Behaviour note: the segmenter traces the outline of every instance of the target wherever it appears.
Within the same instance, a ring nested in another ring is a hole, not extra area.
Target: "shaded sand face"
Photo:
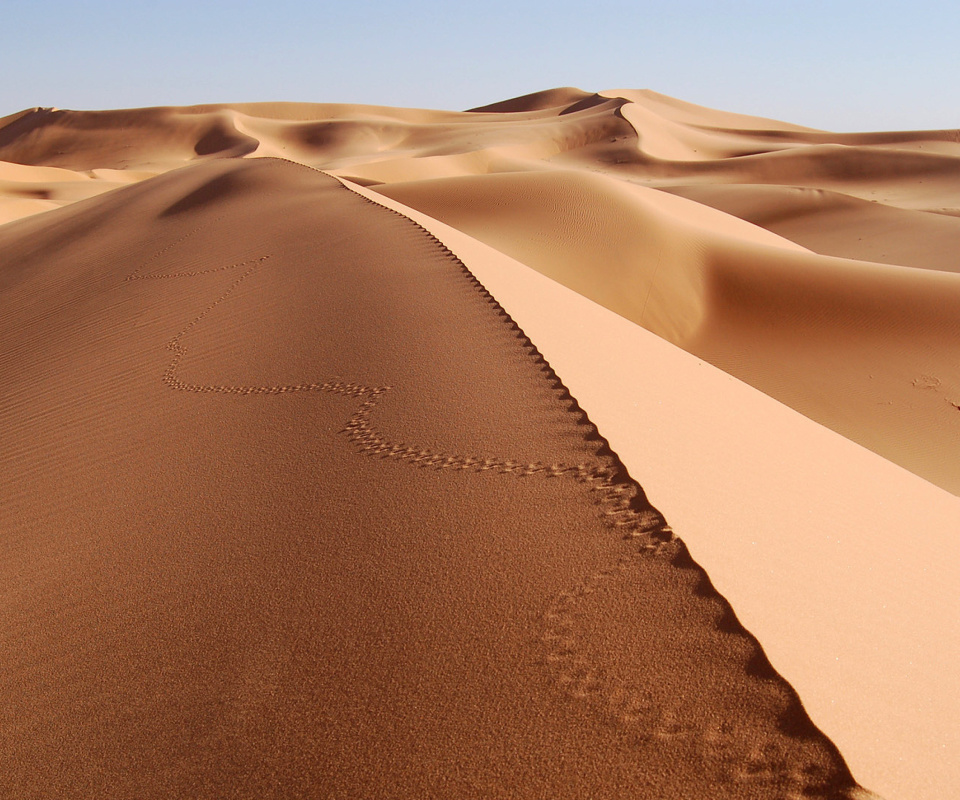
[[[185,169],[92,202],[2,230],[5,276],[4,372],[13,377],[4,403],[3,588],[3,791],[15,797],[322,796],[373,797],[840,796],[855,785],[838,753],[807,717],[793,691],[778,675],[529,342],[449,252],[415,223],[364,200],[324,175],[291,163],[220,161]]]

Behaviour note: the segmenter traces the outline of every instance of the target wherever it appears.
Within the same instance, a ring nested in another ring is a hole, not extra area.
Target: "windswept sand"
[[[772,662],[799,692],[811,717],[838,745],[858,780],[887,797],[941,798],[960,783],[960,673],[955,669],[960,596],[956,589],[956,566],[960,561],[960,499],[828,430],[609,311],[438,221],[404,208],[448,244],[527,332],[609,437],[610,444],[660,507],[672,509],[670,518],[695,556],[709,566],[711,581],[733,605],[741,621],[759,638]]]
[[[960,782],[956,720],[957,593],[952,587],[960,527],[960,269],[960,135],[955,131],[837,134],[690,105],[652,92],[555,89],[465,112],[287,103],[96,111],[33,109],[0,119],[0,362],[3,374],[0,515],[3,549],[2,793],[18,797],[866,797],[854,779],[887,798],[941,798]]]
[[[423,230],[305,167],[277,161],[218,161],[177,172],[52,217],[4,229],[3,253],[19,266],[4,294],[16,312],[5,317],[5,372],[18,377],[4,412],[13,467],[3,489],[7,543],[3,630],[13,659],[3,673],[5,792],[20,796],[570,796],[621,796],[626,793],[749,798],[800,790],[833,796],[853,782],[835,749],[809,721],[799,702],[620,466],[534,349],[449,253]],[[57,253],[30,254],[46,223],[57,228]]]

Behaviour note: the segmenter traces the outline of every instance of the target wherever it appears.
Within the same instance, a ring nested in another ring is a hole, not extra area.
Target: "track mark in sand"
[[[922,374],[912,381],[912,385],[916,388],[921,389],[931,389],[935,390],[941,388],[941,383],[940,379],[934,376],[930,376],[925,374]]]
[[[552,599],[541,617],[541,642],[554,686],[571,702],[584,704],[619,731],[622,738],[632,746],[673,746],[698,759],[705,769],[743,786],[745,790],[800,800],[831,781],[828,770],[819,763],[789,750],[789,738],[772,731],[765,733],[725,720],[696,720],[682,694],[655,693],[643,685],[647,675],[613,676],[619,657],[616,652],[601,653],[588,635],[594,620],[616,617],[614,608],[605,614],[590,603],[605,590],[614,596],[640,597],[629,581],[645,564],[658,564],[673,570],[687,552],[657,511],[633,508],[634,497],[645,498],[640,487],[631,480],[617,482],[615,468],[597,465],[549,466],[472,459],[419,452],[383,441],[365,418],[375,403],[366,401],[348,426],[355,441],[369,453],[411,459],[439,467],[485,469],[526,474],[566,475],[590,484],[608,525],[625,528],[627,538],[640,537],[641,546]],[[580,409],[535,346],[462,262],[447,246],[426,231],[443,253],[452,260],[506,323],[513,326],[526,350],[542,364],[547,377],[566,392],[574,412]],[[398,212],[361,195],[369,203],[380,206],[423,230],[422,226]]]
[[[702,764],[702,771],[769,796],[798,799],[818,795],[830,781],[829,770],[815,758],[805,757],[775,725],[764,730],[725,716],[705,716],[696,713],[697,700],[687,698],[682,691],[661,686],[656,676],[639,666],[623,667],[621,654],[644,647],[642,635],[635,641],[604,640],[611,620],[618,620],[617,596],[642,596],[643,584],[657,581],[649,568],[676,569],[672,562],[684,548],[679,539],[661,547],[662,558],[652,559],[641,551],[622,556],[615,565],[597,571],[573,588],[554,597],[545,614],[541,639],[546,652],[545,660],[557,686],[569,700],[589,707],[592,713],[617,730],[622,741],[634,747],[672,748]],[[641,613],[635,621],[625,623],[624,629],[652,626],[651,619]],[[678,674],[690,673],[696,672],[695,666],[677,661]]]
[[[660,514],[648,504],[639,485],[628,479],[623,479],[614,459],[609,463],[551,464],[473,455],[453,454],[393,441],[373,426],[370,419],[379,399],[394,387],[365,385],[338,381],[329,381],[276,385],[236,385],[188,383],[180,379],[178,373],[187,351],[181,340],[198,326],[212,311],[231,296],[241,284],[256,274],[272,257],[266,255],[236,263],[189,271],[145,273],[150,265],[208,226],[202,224],[157,251],[127,277],[125,281],[187,278],[232,270],[242,270],[221,294],[185,325],[166,345],[174,355],[162,375],[163,383],[177,391],[242,395],[267,395],[303,392],[325,392],[358,398],[362,402],[342,430],[362,454],[405,461],[418,466],[479,472],[489,471],[520,476],[567,477],[587,485],[605,523],[629,538],[638,540],[644,550],[658,551],[674,539],[672,531]],[[465,264],[431,233],[410,218],[357,193],[338,181],[341,187],[360,199],[394,215],[415,228],[438,249],[440,256],[452,262],[474,286],[499,317],[514,328],[524,349],[540,363],[540,369],[555,386],[561,389],[571,411],[580,409],[543,357],[495,300],[468,270]],[[334,178],[319,170],[313,170],[329,178]],[[208,224],[215,224],[223,218],[218,217]],[[295,162],[284,162],[309,169]]]
[[[786,732],[787,726],[796,724],[795,713],[813,728],[794,691],[768,664],[769,669],[793,700],[777,713],[777,722],[767,733],[727,720],[693,720],[682,704],[682,693],[659,702],[634,679],[613,678],[609,674],[620,659],[616,652],[603,659],[590,651],[589,599],[603,587],[614,594],[636,598],[642,596],[625,582],[641,568],[681,569],[684,560],[695,566],[684,545],[675,535],[593,426],[541,353],[457,255],[424,226],[396,210],[354,191],[361,199],[391,213],[418,229],[453,263],[505,323],[513,328],[520,343],[568,404],[568,410],[580,416],[580,423],[590,426],[592,436],[603,442],[609,464],[543,465],[446,455],[393,444],[382,438],[366,420],[377,399],[367,398],[347,426],[351,436],[363,452],[404,459],[441,468],[469,469],[571,477],[588,484],[607,524],[623,530],[625,538],[639,540],[640,547],[621,557],[615,565],[595,572],[572,589],[554,597],[541,617],[541,640],[555,685],[571,702],[586,703],[615,726],[629,741],[679,746],[710,770],[742,786],[748,792],[794,800],[827,794],[851,800],[867,800],[872,796],[848,785],[848,779],[824,764],[822,751],[815,755],[790,747],[804,737]],[[754,655],[766,663],[760,646],[737,622],[735,626],[757,646]],[[714,630],[720,636],[730,635],[717,623]],[[726,603],[710,586],[718,602]]]
[[[257,264],[270,257],[266,256],[258,259],[254,259],[223,266],[208,269],[185,272],[170,273],[162,274],[132,274],[125,279],[128,281],[192,277],[220,272],[230,270],[249,265]]]
[[[148,268],[150,264],[168,252],[174,249],[190,238],[206,228],[213,223],[207,223],[196,227],[188,231],[153,254],[147,261],[142,264],[130,275],[126,279],[127,281],[144,278],[167,277],[177,277],[177,275],[142,275],[141,273]],[[216,224],[222,217],[218,217],[212,222]],[[203,273],[183,273],[186,275]]]
[[[576,465],[528,463],[517,461],[434,453],[428,450],[418,450],[389,442],[365,422],[365,416],[374,405],[362,406],[350,421],[350,437],[370,454],[406,459],[440,468],[487,470],[524,475],[542,474],[547,477],[567,476],[588,484],[595,500],[600,505],[605,523],[621,531],[624,537],[641,540],[644,552],[658,552],[675,540],[674,533],[661,514],[649,504],[641,487],[629,475],[546,360],[533,343],[497,301],[472,273],[463,261],[429,230],[411,218],[392,208],[355,191],[337,178],[314,168],[282,159],[295,166],[310,169],[337,180],[342,187],[363,201],[398,218],[405,224],[414,228],[438,250],[474,288],[497,316],[514,331],[521,347],[538,365],[543,376],[560,394],[560,401],[566,403],[568,411],[579,416],[578,424],[589,426],[595,438],[602,441],[609,462],[607,466],[597,463]]]
[[[171,389],[184,392],[241,395],[270,395],[303,392],[322,392],[354,398],[360,403],[341,431],[361,455],[405,461],[418,467],[572,479],[586,486],[604,522],[634,542],[629,553],[612,566],[586,578],[574,588],[553,598],[541,616],[541,643],[546,652],[546,666],[555,689],[571,702],[586,703],[617,729],[628,742],[679,746],[696,755],[705,767],[753,786],[772,784],[798,792],[817,782],[816,764],[799,771],[797,759],[785,756],[783,740],[746,735],[726,721],[699,723],[687,719],[680,698],[657,699],[637,678],[611,676],[617,659],[598,650],[589,635],[590,616],[598,613],[591,600],[603,586],[616,593],[638,596],[624,579],[644,563],[672,564],[685,548],[606,444],[542,355],[505,311],[452,251],[418,222],[339,183],[344,190],[413,226],[475,289],[505,325],[511,326],[522,349],[531,357],[578,424],[587,426],[586,437],[600,443],[596,460],[580,464],[546,463],[444,452],[394,441],[374,425],[377,403],[395,387],[335,381],[321,381],[268,385],[190,384],[179,376],[187,351],[183,338],[203,325],[209,314],[233,295],[240,286],[272,263],[270,253],[231,264],[147,274],[146,269],[207,226],[195,228],[159,250],[127,277],[125,281],[181,279],[219,273],[237,273],[230,283],[166,343],[172,357],[162,375],[162,382]],[[313,169],[288,161],[300,169]]]

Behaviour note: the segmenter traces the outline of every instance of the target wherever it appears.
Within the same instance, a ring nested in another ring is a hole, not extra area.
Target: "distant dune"
[[[277,155],[365,183],[491,245],[955,494],[960,493],[959,379],[955,369],[960,308],[956,278],[931,273],[960,271],[960,135],[955,131],[836,134],[699,107],[648,91],[587,92],[560,88],[461,113],[362,106],[282,103],[86,112],[34,108],[0,121],[0,221],[35,213],[202,159]],[[699,204],[669,202],[659,188]],[[708,215],[701,203],[725,213]]]
[[[960,139],[958,131],[838,134],[696,106],[649,91],[558,88],[460,112],[333,104],[267,103],[93,111],[34,108],[0,119],[0,465],[4,661],[0,681],[0,797],[559,797],[861,798],[932,798],[960,783],[958,650],[960,605],[953,577],[960,558]]]

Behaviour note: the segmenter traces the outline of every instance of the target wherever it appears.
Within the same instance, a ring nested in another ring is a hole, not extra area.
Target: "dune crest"
[[[5,276],[4,369],[18,377],[0,409],[7,431],[3,455],[13,477],[1,487],[6,550],[0,614],[16,655],[0,681],[1,789],[10,795],[127,797],[451,796],[618,797],[629,791],[761,800],[773,793],[852,798],[857,787],[836,747],[809,720],[795,691],[782,679],[535,347],[455,255],[422,226],[317,171],[275,159],[219,159],[199,164],[0,229],[0,251],[17,272]]]
[[[0,219],[10,220],[66,204],[196,161],[234,157],[281,157],[335,172],[412,206],[483,240],[949,491],[960,493],[960,462],[950,456],[960,445],[955,415],[960,389],[954,378],[957,282],[952,278],[935,278],[917,270],[960,271],[960,133],[953,131],[835,134],[771,120],[709,109],[645,90],[590,92],[563,87],[459,112],[337,104],[259,103],[95,112],[33,109],[0,120],[0,190]],[[706,213],[696,204],[678,205],[657,189],[711,206],[728,217]],[[885,322],[901,319],[901,288],[909,296],[911,322]],[[792,242],[817,254],[798,255]],[[779,236],[742,225],[734,216]],[[772,339],[767,328],[782,319]]]
[[[937,798],[954,782],[954,708],[929,688],[950,671],[956,626],[950,593],[960,473],[960,130],[836,133],[694,105],[647,90],[585,91],[565,86],[457,112],[350,104],[260,103],[86,111],[36,107],[0,119],[0,366],[9,381],[0,402],[4,431],[0,509],[5,572],[0,608],[9,653],[0,714],[5,790],[42,796],[222,796],[346,796],[493,797],[516,785],[533,796],[868,797],[855,778],[893,796]],[[835,702],[830,685],[901,697],[873,714],[867,704]],[[579,388],[573,395],[538,349],[540,336]],[[929,536],[897,562],[913,519]],[[489,289],[447,239],[473,254],[496,288]],[[611,430],[603,436],[574,397],[583,394]],[[865,734],[863,714],[891,729]]]

